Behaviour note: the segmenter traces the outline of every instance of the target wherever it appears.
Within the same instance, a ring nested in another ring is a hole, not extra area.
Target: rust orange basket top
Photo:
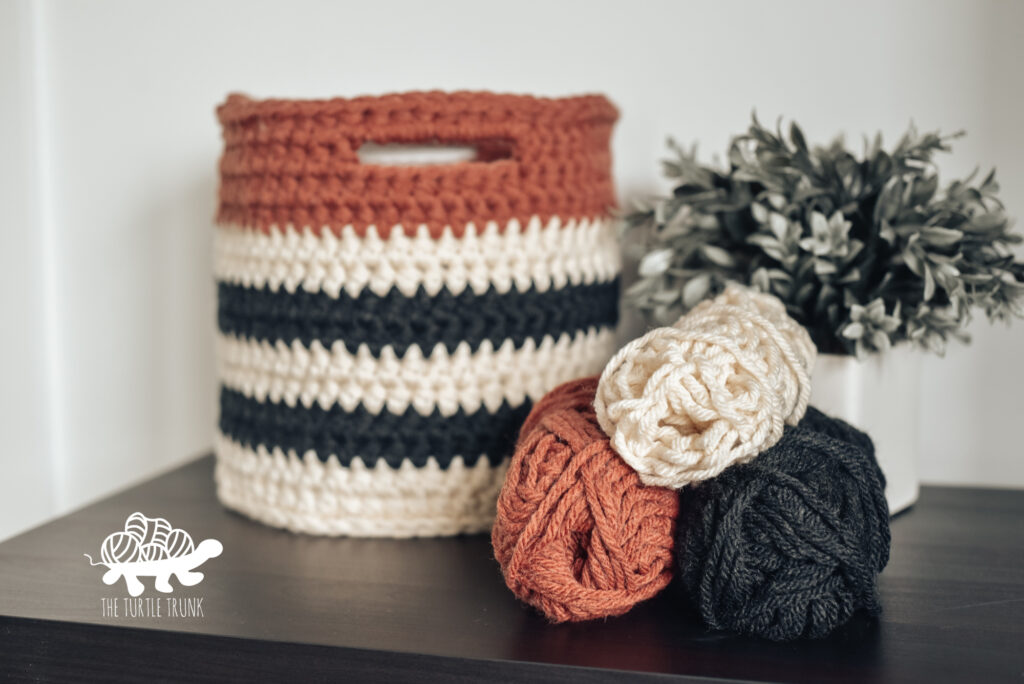
[[[224,150],[220,164],[218,221],[269,231],[272,226],[314,230],[352,228],[362,236],[371,225],[385,238],[396,225],[412,236],[424,224],[436,238],[447,225],[460,237],[471,223],[479,230],[492,220],[502,227],[510,220],[589,219],[607,214],[616,202],[611,170],[610,136],[619,112],[603,95],[549,98],[481,92],[418,92],[343,99],[314,100],[254,99],[238,94],[231,95],[216,111],[223,128]],[[424,166],[389,166],[361,163],[357,151],[366,142],[475,146],[478,155],[474,161]]]

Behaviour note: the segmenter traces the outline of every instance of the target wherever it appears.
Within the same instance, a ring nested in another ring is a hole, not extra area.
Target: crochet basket
[[[619,253],[609,214],[614,202],[609,139],[618,112],[600,95],[553,99],[483,93],[430,92],[316,101],[256,100],[233,94],[217,110],[223,133],[215,264],[218,294],[220,404],[216,475],[219,498],[229,507],[270,525],[313,534],[398,537],[448,535],[488,530],[517,432],[532,403],[563,381],[598,373],[614,351],[618,306]],[[469,145],[476,149],[475,159],[452,164],[396,166],[361,163],[358,152],[363,143]]]

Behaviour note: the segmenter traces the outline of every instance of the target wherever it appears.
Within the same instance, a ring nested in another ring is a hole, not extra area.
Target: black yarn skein
[[[716,478],[687,488],[681,493],[677,543],[678,576],[686,594],[709,627],[782,641],[804,637],[821,638],[846,622],[858,608],[877,615],[880,611],[875,579],[888,562],[890,543],[889,517],[884,492],[884,478],[876,462],[871,438],[844,422],[825,415],[811,407],[797,427],[788,428],[779,442],[748,463],[731,467]]]

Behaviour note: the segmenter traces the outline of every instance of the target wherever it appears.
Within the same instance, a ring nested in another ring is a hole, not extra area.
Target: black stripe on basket
[[[268,449],[295,450],[300,456],[312,448],[323,461],[335,454],[342,465],[348,465],[357,456],[369,465],[381,460],[396,468],[407,458],[421,468],[432,455],[442,468],[447,468],[455,456],[462,456],[467,465],[473,465],[483,456],[495,466],[512,453],[519,429],[531,407],[530,401],[513,408],[506,402],[493,414],[483,408],[467,415],[462,410],[445,418],[437,410],[425,417],[410,407],[404,414],[396,415],[385,410],[374,416],[361,405],[350,413],[335,404],[327,411],[315,403],[312,408],[259,401],[222,385],[220,396],[220,432],[251,449],[263,444]]]
[[[609,282],[572,286],[540,292],[533,289],[523,292],[513,289],[502,295],[492,288],[480,296],[468,289],[456,296],[445,288],[432,297],[421,288],[410,298],[394,288],[384,297],[366,290],[354,298],[342,293],[337,299],[323,293],[248,288],[224,282],[218,282],[218,321],[221,332],[251,339],[291,342],[298,338],[307,347],[316,339],[327,347],[341,339],[352,354],[365,342],[376,356],[385,345],[392,345],[399,356],[415,343],[427,353],[440,342],[452,353],[461,341],[467,341],[474,350],[486,339],[498,346],[510,337],[519,348],[529,337],[539,342],[549,333],[556,339],[563,333],[571,334],[592,328],[613,327],[618,323],[619,282],[617,278]]]

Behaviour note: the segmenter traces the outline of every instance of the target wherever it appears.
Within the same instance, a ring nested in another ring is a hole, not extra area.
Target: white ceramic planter
[[[842,419],[866,432],[874,442],[878,461],[887,480],[886,497],[892,515],[910,506],[918,498],[919,486],[917,463],[920,445],[918,432],[920,399],[921,353],[907,345],[901,345],[886,353],[873,355],[860,362],[853,356],[819,355],[813,374],[811,403],[825,413]]]

